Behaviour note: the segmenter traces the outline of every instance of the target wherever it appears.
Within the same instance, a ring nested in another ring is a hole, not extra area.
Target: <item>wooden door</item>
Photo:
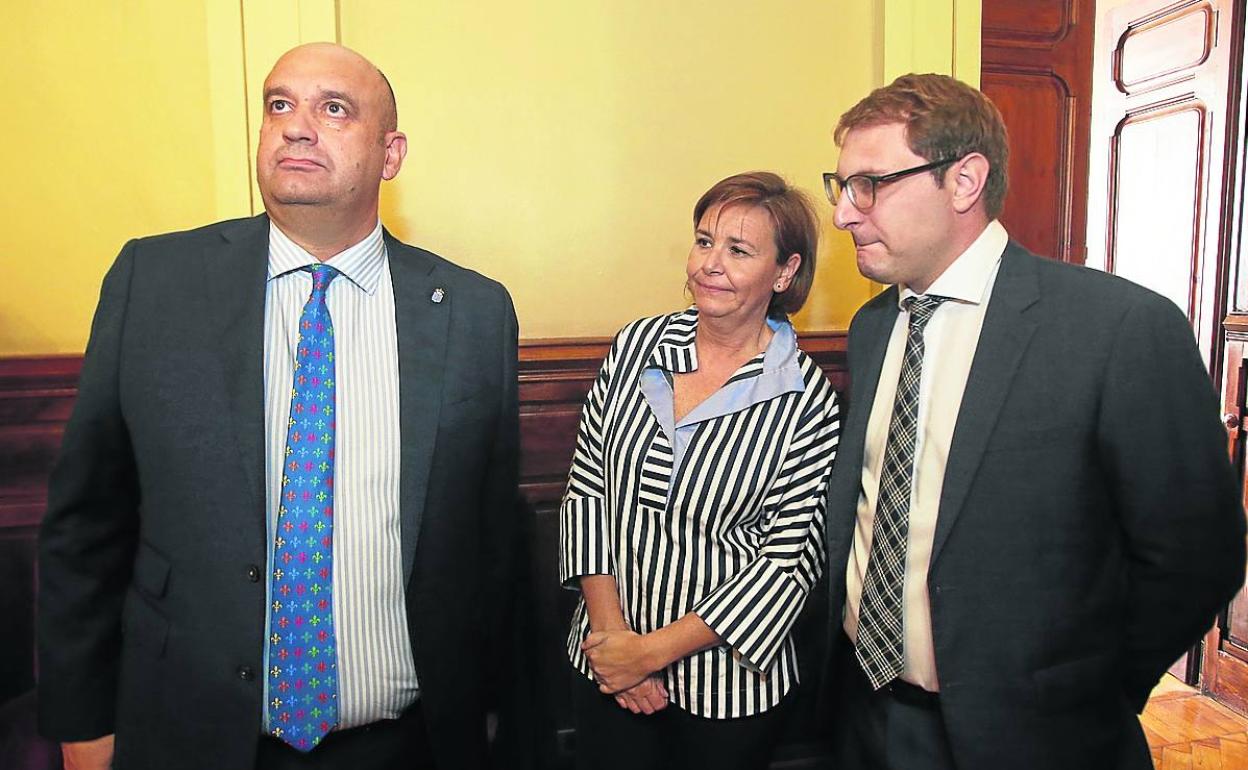
[[[1223,203],[1228,189],[1225,147],[1233,125],[1230,119],[1234,14],[1232,0],[1133,0],[1101,3],[1097,13],[1088,226],[1088,265],[1115,273],[1170,297],[1190,319],[1206,362],[1215,376],[1219,369],[1227,258],[1223,243]]]
[[[1187,315],[1211,375],[1220,382],[1232,224],[1231,209],[1235,175],[1236,113],[1238,101],[1238,63],[1242,37],[1241,0],[1102,0],[1097,10],[1088,223],[1088,265],[1118,274],[1167,296]],[[1220,677],[1218,647],[1230,650],[1237,645],[1229,631],[1226,614],[1208,640],[1205,659],[1193,654],[1179,660],[1170,671],[1192,684],[1203,665],[1205,689]],[[1227,387],[1240,388],[1238,372],[1227,366]],[[1226,700],[1231,694],[1214,691]],[[1222,675],[1223,685],[1233,679]],[[1235,697],[1248,696],[1248,688]]]
[[[1222,337],[1232,239],[1238,237],[1236,193],[1237,139],[1242,134],[1237,116],[1244,0],[987,0],[983,4],[982,88],[1000,107],[1011,138],[1011,186],[1002,220],[1013,237],[1037,253],[1114,272],[1167,295],[1187,313],[1213,377],[1220,378]],[[1242,592],[1206,641],[1205,686],[1226,700],[1248,700],[1248,635],[1248,599]],[[1243,415],[1242,357],[1228,353],[1227,415]],[[1244,342],[1248,346],[1248,269],[1233,277]],[[1201,661],[1183,658],[1171,671],[1194,684]]]
[[[982,89],[1001,110],[1011,140],[1010,187],[1001,220],[1013,238],[1037,254],[1077,263],[1084,262],[1091,98],[1094,0],[985,0],[982,9]]]

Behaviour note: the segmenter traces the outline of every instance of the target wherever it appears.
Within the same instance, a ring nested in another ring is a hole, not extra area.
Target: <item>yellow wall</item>
[[[213,126],[208,113],[210,82],[204,8],[197,3],[137,2],[86,3],[66,0],[59,2],[6,2],[0,44],[5,61],[0,70],[0,89],[6,96],[6,115],[0,127],[5,169],[0,195],[4,224],[0,231],[0,354],[78,352],[83,348],[101,277],[127,236],[192,226],[212,217],[215,208]]]
[[[913,72],[936,72],[949,74],[978,87],[980,72],[980,46],[981,0],[874,0],[875,18],[877,45],[881,52],[880,82],[888,82],[901,75]]]
[[[300,41],[336,38],[373,59],[389,74],[399,97],[400,120],[413,148],[402,173],[383,195],[383,220],[400,236],[504,281],[515,296],[524,337],[607,335],[632,317],[679,307],[692,204],[710,184],[729,173],[758,168],[777,169],[814,196],[826,223],[816,291],[797,321],[802,329],[841,329],[874,288],[855,273],[849,239],[833,230],[819,175],[836,164],[829,131],[840,113],[885,78],[914,68],[949,72],[978,81],[978,0],[681,0],[638,0],[608,4],[569,0],[407,3],[396,0],[200,0],[116,0],[110,3],[8,2],[0,36],[7,61],[0,76],[14,105],[1,133],[11,173],[0,195],[8,225],[0,234],[0,355],[81,352],[102,275],[126,238],[246,215],[259,204],[249,177],[260,83],[276,55]]]

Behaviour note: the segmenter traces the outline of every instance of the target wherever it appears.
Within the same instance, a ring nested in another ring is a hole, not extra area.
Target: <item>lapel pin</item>
[[[442,302],[446,294],[443,288],[439,287],[434,290],[430,298],[433,303],[437,304]]]

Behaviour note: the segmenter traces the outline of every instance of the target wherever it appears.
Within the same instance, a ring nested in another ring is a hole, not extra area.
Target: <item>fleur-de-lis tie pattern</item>
[[[911,296],[904,301],[910,316],[903,361],[887,436],[872,538],[861,603],[855,648],[856,656],[874,689],[879,689],[900,675],[904,669],[903,599],[911,491],[915,457],[918,404],[924,354],[924,329],[936,310],[947,298],[936,296]]]
[[[338,272],[332,267],[320,265],[311,268],[313,288],[300,316],[283,473],[270,576],[271,589],[267,719],[271,734],[301,752],[311,751],[338,722],[337,654],[332,600],[333,500],[336,416],[334,334],[325,294]]]

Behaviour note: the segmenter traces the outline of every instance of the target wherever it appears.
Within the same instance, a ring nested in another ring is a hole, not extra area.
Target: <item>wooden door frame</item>
[[[1245,462],[1245,398],[1248,391],[1248,368],[1244,365],[1248,350],[1248,307],[1236,308],[1231,299],[1241,272],[1248,268],[1244,257],[1234,258],[1235,253],[1242,253],[1245,223],[1246,185],[1244,170],[1248,170],[1248,121],[1243,107],[1248,96],[1248,80],[1243,77],[1246,50],[1245,37],[1248,0],[1233,0],[1231,82],[1227,102],[1228,122],[1225,161],[1223,165],[1223,197],[1216,203],[1227,215],[1221,221],[1218,236],[1218,313],[1223,319],[1211,371],[1221,397],[1224,424],[1228,432],[1228,450],[1237,478],[1243,486],[1248,466]],[[1248,683],[1237,689],[1219,688],[1218,664],[1221,638],[1228,630],[1228,608],[1224,607],[1202,641],[1199,672],[1201,689],[1241,711],[1248,712]]]
[[[1231,294],[1238,271],[1248,267],[1232,257],[1241,241],[1244,223],[1245,181],[1240,169],[1245,169],[1245,152],[1248,147],[1245,134],[1245,115],[1242,107],[1248,82],[1244,77],[1246,16],[1248,12],[1248,0],[1232,0],[1231,62],[1227,104],[1227,121],[1222,179],[1222,197],[1216,202],[1219,211],[1227,213],[1221,218],[1216,244],[1217,263],[1215,316],[1223,319],[1221,332],[1217,335],[1210,363],[1211,376],[1221,391],[1225,374],[1223,368],[1228,323],[1231,319]]]

